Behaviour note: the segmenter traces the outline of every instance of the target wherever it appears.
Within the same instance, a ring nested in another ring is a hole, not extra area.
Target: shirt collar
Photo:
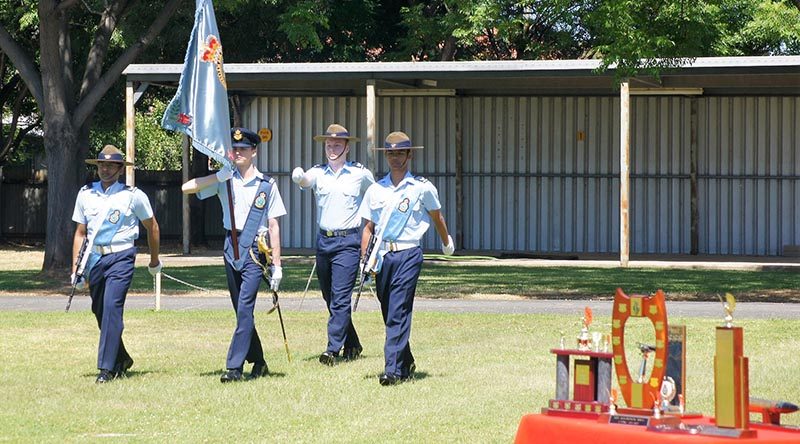
[[[343,166],[340,174],[348,173],[352,172],[350,170],[352,167],[352,162],[350,161],[346,161]],[[330,174],[335,176],[336,172],[334,172],[330,166],[330,164],[326,163],[325,166],[325,174]]]
[[[254,177],[249,181],[245,183],[244,184],[244,185],[248,185],[257,179],[264,180],[264,175],[254,166],[253,166],[255,173]],[[239,172],[238,169],[234,169],[234,173],[233,174],[234,176],[243,182],[245,181]]]
[[[115,193],[123,189],[126,185],[121,182],[116,182],[110,186],[105,190],[103,190],[101,181],[97,181],[93,183],[92,188],[95,191],[101,194],[110,195]]]
[[[381,185],[388,186],[394,188],[400,188],[407,183],[412,183],[415,179],[411,172],[407,171],[404,177],[399,184],[395,187],[394,186],[391,179],[391,172],[385,175],[380,181]]]

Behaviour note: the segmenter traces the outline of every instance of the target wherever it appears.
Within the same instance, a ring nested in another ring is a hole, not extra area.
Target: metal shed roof
[[[379,90],[413,90],[420,93],[446,91],[459,95],[617,95],[613,70],[600,73],[594,71],[600,64],[600,60],[538,60],[530,61],[382,62],[304,63],[225,63],[229,92],[256,95],[364,95],[367,81],[374,81]],[[703,88],[703,93],[709,95],[800,95],[800,56],[778,56],[774,57],[718,57],[698,58],[677,68],[665,70],[658,79],[647,77],[634,79],[630,86],[646,88]],[[181,64],[133,64],[123,72],[130,81],[177,86],[182,68]]]

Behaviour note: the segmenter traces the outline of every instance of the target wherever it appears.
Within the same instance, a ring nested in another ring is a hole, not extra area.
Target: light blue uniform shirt
[[[231,179],[234,212],[236,227],[240,232],[243,228],[261,182],[265,176],[256,169],[256,173],[252,179],[246,182],[236,169]],[[202,200],[217,195],[221,203],[222,209],[223,225],[226,230],[231,230],[230,222],[227,187],[225,182],[218,182],[217,184],[202,189],[197,193],[197,197]],[[267,217],[262,219],[262,223],[258,230],[260,232],[268,229],[268,219],[277,218],[286,214],[286,210],[274,179],[270,179],[272,183],[268,198]]]
[[[153,211],[148,198],[141,190],[134,188],[128,188],[124,183],[116,182],[103,191],[101,182],[97,181],[83,187],[79,192],[76,199],[72,220],[78,223],[87,225],[87,236],[91,238],[95,234],[91,232],[93,228],[89,226],[89,222],[94,218],[105,208],[107,214],[108,200],[112,200],[115,208],[128,202],[127,209],[122,212],[122,219],[121,226],[112,238],[110,246],[132,244],[139,235],[139,221],[153,218]],[[106,213],[98,216],[106,218]]]
[[[419,242],[431,224],[428,212],[441,209],[438,192],[434,185],[425,178],[414,176],[408,171],[396,188],[392,183],[390,173],[368,188],[359,210],[360,216],[377,224],[384,210],[391,211],[386,205],[396,200],[395,196],[399,193],[407,193],[414,196],[419,192],[419,197],[405,226],[395,242]]]
[[[375,181],[372,173],[360,163],[348,161],[338,172],[334,172],[327,164],[315,166],[308,171],[312,181],[309,186],[315,192],[317,207],[317,222],[320,229],[325,230],[345,230],[360,227],[361,221],[358,211],[364,195],[366,191]]]

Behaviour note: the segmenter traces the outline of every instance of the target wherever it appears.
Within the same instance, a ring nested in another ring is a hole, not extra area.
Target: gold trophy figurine
[[[719,298],[722,303],[725,313],[724,322],[725,322],[724,326],[727,328],[733,327],[733,313],[735,309],[736,304],[736,300],[734,296],[730,293],[726,293],[724,301],[720,295]]]

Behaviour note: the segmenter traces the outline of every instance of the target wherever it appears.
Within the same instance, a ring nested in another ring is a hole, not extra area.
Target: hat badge
[[[243,139],[243,135],[241,131],[242,130],[236,129],[238,130],[235,130],[233,137],[234,140],[239,141]]]
[[[112,156],[109,154],[104,154],[104,158],[107,159],[111,159]]]

